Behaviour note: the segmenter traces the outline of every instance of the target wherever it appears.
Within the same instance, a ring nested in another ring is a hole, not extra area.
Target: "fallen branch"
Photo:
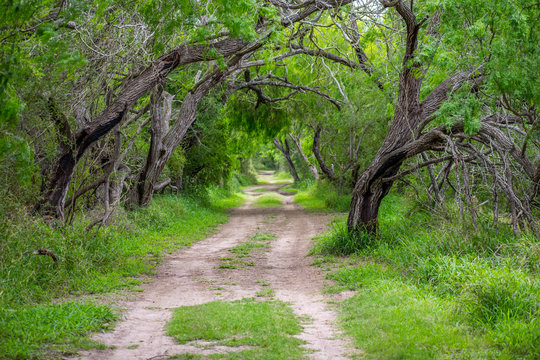
[[[51,257],[55,264],[56,263],[58,262],[58,257],[55,253],[50,250],[46,249],[39,249],[37,250],[31,251],[27,251],[24,253],[22,254],[25,256],[30,254],[39,255],[43,255]]]

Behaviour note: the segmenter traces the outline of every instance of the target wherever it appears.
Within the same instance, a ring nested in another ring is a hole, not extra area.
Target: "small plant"
[[[264,280],[257,280],[256,282],[260,285],[264,287],[270,286],[270,283],[268,281]]]
[[[274,290],[271,288],[264,288],[259,291],[257,291],[255,295],[258,297],[273,297],[274,295]]]

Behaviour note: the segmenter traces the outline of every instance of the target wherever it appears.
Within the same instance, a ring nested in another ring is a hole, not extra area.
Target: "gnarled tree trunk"
[[[184,99],[178,115],[178,119],[169,131],[167,131],[170,117],[170,104],[172,101],[172,97],[165,97],[164,102],[163,111],[160,111],[159,102],[156,108],[155,120],[152,124],[152,140],[150,149],[145,166],[139,176],[134,195],[135,203],[141,206],[145,206],[149,204],[155,191],[158,189],[158,180],[167,162],[170,158],[175,150],[180,144],[190,126],[195,122],[198,106],[206,94],[215,86],[219,83],[225,74],[221,71],[217,71],[208,78],[200,83],[195,90],[187,94]]]
[[[407,28],[407,35],[401,73],[399,79],[399,92],[394,117],[384,141],[375,158],[359,177],[354,188],[348,220],[348,229],[353,232],[360,231],[366,231],[370,233],[376,233],[378,228],[378,213],[381,202],[388,193],[394,181],[389,179],[398,173],[403,161],[435,146],[441,142],[442,129],[435,129],[423,134],[421,132],[427,123],[433,118],[433,114],[448,97],[450,91],[457,88],[470,78],[468,74],[459,72],[441,83],[421,103],[419,97],[422,81],[422,63],[415,58],[418,32],[421,26],[412,10],[402,0],[379,0],[386,7],[394,7],[403,19]]]
[[[317,127],[314,134],[313,145],[312,151],[323,173],[329,180],[334,181],[335,177],[334,169],[332,167],[328,167],[324,160],[320,151],[320,141],[321,131],[322,131],[321,127]]]
[[[169,73],[179,66],[191,63],[210,60],[211,49],[217,50],[216,55],[230,56],[236,53],[246,46],[246,42],[239,40],[226,39],[210,45],[183,45],[177,49],[163,56],[154,62],[139,75],[126,84],[113,102],[108,106],[86,127],[73,136],[73,141],[70,142],[69,146],[65,146],[55,165],[42,198],[35,208],[43,213],[55,216],[63,221],[66,195],[73,176],[76,165],[88,148],[98,140],[102,138],[123,121],[125,113],[143,96],[166,78]]]

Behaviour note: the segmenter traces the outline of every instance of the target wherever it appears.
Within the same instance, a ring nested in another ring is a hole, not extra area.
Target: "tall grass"
[[[104,293],[124,288],[135,287],[139,284],[141,275],[150,274],[165,254],[207,236],[217,224],[225,222],[228,216],[224,209],[239,205],[243,201],[242,197],[218,188],[212,188],[205,190],[200,189],[189,195],[173,195],[157,196],[150,206],[129,212],[119,209],[113,214],[113,224],[89,231],[84,230],[91,220],[84,217],[77,218],[72,226],[52,227],[41,219],[30,216],[21,208],[7,216],[0,217],[0,283],[0,327],[11,330],[0,335],[0,358],[40,358],[55,343],[81,338],[86,332],[100,329],[111,322],[111,313],[97,305],[73,303],[60,307],[50,302],[60,297],[83,294]],[[25,252],[42,248],[49,249],[59,257],[57,263],[47,256],[25,255]],[[85,320],[73,320],[76,312],[81,312],[81,319],[86,316],[90,320],[94,315],[98,324],[91,322],[86,326]],[[38,334],[44,331],[51,334],[45,337]],[[35,347],[45,349],[41,353]],[[81,322],[79,328],[74,322]]]
[[[376,238],[349,234],[343,218],[327,233],[320,236],[312,252],[324,255],[345,255],[353,253],[360,265],[346,266],[329,275],[340,286],[347,289],[363,289],[375,296],[382,287],[399,284],[414,288],[416,296],[431,296],[435,303],[444,304],[451,312],[440,311],[433,307],[432,316],[444,316],[448,321],[463,322],[473,331],[468,336],[483,337],[484,355],[491,353],[493,358],[521,357],[528,359],[540,358],[540,267],[539,239],[530,233],[519,237],[514,236],[511,229],[505,226],[495,229],[486,221],[480,223],[477,231],[467,221],[458,221],[458,208],[449,202],[445,211],[438,213],[431,212],[404,196],[390,194],[383,203],[379,214],[380,234]],[[404,317],[403,332],[412,324]],[[346,308],[347,316],[351,316],[351,308]],[[462,334],[467,330],[457,325]],[[370,321],[377,326],[374,316]],[[381,303],[381,311],[386,307]],[[448,327],[448,336],[452,333]],[[422,316],[429,317],[429,312]]]
[[[317,212],[343,212],[348,211],[351,197],[349,193],[343,193],[339,190],[332,183],[325,181],[321,181],[317,183],[311,180],[307,180],[294,185],[291,189],[296,189],[297,193],[294,197],[294,201],[298,203],[303,208],[308,211]]]

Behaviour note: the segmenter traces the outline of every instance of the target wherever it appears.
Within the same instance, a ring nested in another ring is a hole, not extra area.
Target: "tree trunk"
[[[303,151],[301,146],[301,142],[299,137],[295,137],[291,132],[289,135],[292,140],[295,144],[302,158],[312,174],[315,180],[317,181],[319,180],[319,176],[317,168],[314,164],[311,164],[311,163]]]
[[[114,128],[121,123],[127,110],[133,106],[139,99],[165,79],[170,72],[179,66],[191,63],[211,60],[212,49],[216,49],[216,56],[220,54],[226,57],[234,54],[246,46],[246,42],[239,40],[226,39],[210,45],[183,45],[158,59],[149,66],[136,77],[127,82],[114,101],[108,106],[86,127],[73,136],[73,140],[68,149],[64,150],[57,161],[43,197],[35,208],[45,214],[56,216],[62,221],[64,216],[64,208],[67,192],[77,163],[91,145],[106,135]]]
[[[335,174],[333,168],[327,166],[320,152],[320,137],[322,129],[319,126],[315,131],[313,143],[313,147],[312,152],[313,150],[314,155],[318,162],[321,169],[321,170],[329,180],[334,181],[335,179]]]
[[[286,139],[282,142],[276,138],[273,141],[274,144],[282,153],[287,162],[291,176],[292,176],[295,183],[300,181],[298,180],[300,180],[290,154],[290,148],[287,140]]]
[[[170,117],[170,105],[172,101],[172,96],[168,95],[167,99],[163,107],[163,113],[152,113],[156,120],[152,124],[152,138],[149,152],[146,163],[139,176],[134,196],[134,202],[140,206],[147,206],[150,202],[156,189],[156,185],[161,174],[167,162],[175,150],[180,144],[190,126],[195,122],[198,105],[204,97],[224,76],[223,72],[217,71],[194,90],[186,95],[180,108],[178,118],[172,128],[168,131],[168,125]],[[159,102],[155,110],[159,112]]]
[[[147,170],[155,167],[155,163],[159,160],[160,154],[163,148],[163,139],[169,130],[169,126],[172,110],[172,104],[173,96],[161,90],[154,93],[151,100],[151,138],[150,145],[145,164],[139,176],[137,184],[134,193],[134,202],[139,206],[149,204],[152,196],[157,179],[151,179],[147,178]]]

